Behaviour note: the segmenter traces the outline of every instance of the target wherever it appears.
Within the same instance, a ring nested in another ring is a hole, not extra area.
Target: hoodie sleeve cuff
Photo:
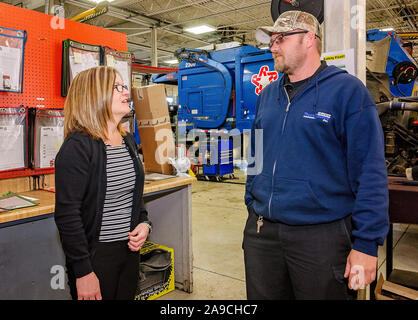
[[[353,249],[363,253],[366,254],[377,257],[378,250],[378,246],[376,242],[374,241],[367,240],[356,238],[354,241],[353,245]]]
[[[72,263],[72,267],[74,274],[74,275],[76,278],[80,278],[92,272],[93,272],[93,267],[92,269],[91,263],[89,258],[85,258],[87,259],[80,260]]]

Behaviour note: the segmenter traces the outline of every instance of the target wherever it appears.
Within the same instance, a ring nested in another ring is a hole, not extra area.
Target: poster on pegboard
[[[60,108],[64,106],[65,98],[61,96],[61,75],[62,53],[62,42],[67,39],[99,46],[107,46],[122,51],[127,51],[127,38],[125,34],[70,20],[49,15],[34,11],[0,3],[0,26],[12,29],[25,30],[27,34],[27,39],[25,47],[25,62],[23,76],[24,89],[23,93],[0,92],[0,105],[21,105],[32,107]]]
[[[22,92],[23,82],[24,52],[26,40],[26,31],[22,30],[17,30],[6,28],[0,26],[0,91]]]
[[[88,44],[84,43],[80,43],[72,40],[68,39],[62,42],[62,62],[61,95],[66,98],[71,83],[78,73],[87,69],[96,67],[101,65],[101,47]]]
[[[112,67],[116,69],[120,75],[124,84],[128,86],[129,95],[131,96],[132,69],[132,64],[134,60],[134,56],[133,53],[127,52],[120,52],[107,47],[101,47],[103,59],[103,64],[107,66]]]
[[[126,34],[85,24],[6,4],[0,2],[0,27],[26,31],[26,38],[23,73],[23,81],[24,87],[21,93],[17,92],[0,91],[0,106],[5,107],[24,106],[30,108],[63,108],[66,99],[61,96],[61,76],[62,54],[62,44],[64,40],[69,39],[82,43],[109,47],[119,51],[127,51],[127,38]],[[6,178],[30,175],[29,168],[24,172],[10,173],[6,176],[0,173],[0,178]]]

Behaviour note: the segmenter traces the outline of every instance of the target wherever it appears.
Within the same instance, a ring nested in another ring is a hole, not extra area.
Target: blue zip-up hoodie
[[[267,86],[258,98],[256,109],[256,115],[251,132],[250,155],[255,156],[255,131],[261,128],[263,133],[262,152],[262,159],[256,158],[254,163],[249,165],[245,196],[245,202],[248,208],[252,206],[256,213],[270,219],[293,225],[300,225],[324,223],[341,219],[351,214],[353,223],[353,249],[377,257],[377,247],[383,243],[388,231],[388,191],[387,174],[384,153],[384,137],[376,106],[369,92],[360,80],[335,66],[328,66],[314,77],[294,98],[291,103],[283,85],[284,77]]]

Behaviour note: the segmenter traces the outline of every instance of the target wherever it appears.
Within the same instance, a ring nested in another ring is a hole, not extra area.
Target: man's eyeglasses
[[[114,89],[115,89],[119,92],[123,92],[123,90],[124,88],[127,92],[128,90],[128,89],[127,85],[117,84],[118,85],[114,85]]]
[[[310,32],[307,30],[303,30],[299,31],[294,31],[285,33],[281,33],[274,37],[271,37],[270,44],[269,43],[270,49],[274,44],[278,44],[281,43],[284,39],[285,37],[297,34],[304,34]],[[319,38],[319,36],[316,35],[314,36]]]

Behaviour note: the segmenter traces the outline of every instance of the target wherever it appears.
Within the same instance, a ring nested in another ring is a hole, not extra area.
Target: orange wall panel
[[[65,99],[61,95],[61,74],[62,52],[62,41],[68,39],[89,44],[105,46],[121,51],[127,51],[127,38],[125,34],[85,24],[63,19],[64,23],[58,24],[55,17],[34,11],[0,3],[0,27],[22,30],[27,30],[27,41],[25,47],[23,93],[0,92],[0,106],[12,106],[23,105],[29,107],[44,106],[48,108],[63,107]],[[63,29],[57,27],[63,26]]]
[[[68,39],[88,44],[106,46],[119,51],[127,51],[127,38],[125,34],[93,26],[64,19],[64,23],[59,24],[55,17],[34,11],[0,3],[0,27],[27,31],[27,41],[25,46],[23,88],[23,93],[0,92],[0,107],[12,107],[22,105],[29,107],[43,106],[47,108],[60,108],[64,106],[65,98],[61,97],[61,75],[62,53],[62,41]],[[49,169],[21,170],[0,173],[0,179],[53,172],[53,168]]]

